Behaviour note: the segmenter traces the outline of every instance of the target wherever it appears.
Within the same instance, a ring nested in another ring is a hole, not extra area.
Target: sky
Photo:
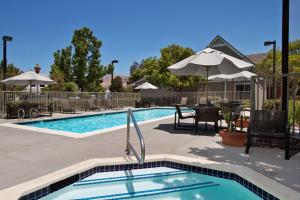
[[[13,63],[24,71],[31,70],[38,62],[42,67],[42,73],[48,74],[53,60],[53,52],[70,45],[74,30],[86,26],[93,30],[95,36],[103,42],[101,49],[101,64],[106,65],[116,58],[120,62],[115,65],[115,73],[119,75],[128,75],[130,66],[135,61],[140,61],[144,58],[151,56],[159,56],[160,49],[174,43],[199,51],[205,48],[216,35],[221,36],[244,54],[267,52],[271,47],[264,47],[263,42],[267,40],[276,40],[280,47],[281,41],[281,22],[282,0],[169,0],[47,0],[25,0],[1,0],[0,25],[0,36],[7,35],[13,36],[13,41],[8,44],[7,58],[9,63]],[[300,0],[290,0],[290,41],[300,37]],[[0,53],[2,54],[2,47]]]

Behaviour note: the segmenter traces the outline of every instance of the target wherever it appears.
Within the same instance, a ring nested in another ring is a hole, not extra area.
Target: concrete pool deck
[[[125,150],[126,129],[121,129],[101,134],[79,139],[70,138],[62,136],[54,135],[7,127],[1,127],[0,130],[0,190],[24,182],[89,159],[100,158],[120,157],[125,156],[124,148]],[[144,135],[146,146],[146,156],[152,154],[172,154],[202,159],[209,161],[236,164],[246,166],[296,191],[300,192],[300,154],[295,155],[289,160],[284,160],[284,152],[281,150],[273,149],[251,148],[249,156],[244,153],[245,148],[234,147],[230,147],[222,145],[220,137],[212,132],[200,132],[196,134],[192,131],[173,131],[173,119],[166,119],[161,121],[144,124],[140,126],[141,130]],[[0,119],[0,123],[7,123],[7,120]],[[54,117],[66,116],[58,114]],[[138,144],[136,141],[132,143]]]

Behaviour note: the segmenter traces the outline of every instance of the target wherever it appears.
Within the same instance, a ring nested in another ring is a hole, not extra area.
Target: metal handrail
[[[145,145],[143,137],[136,120],[131,109],[128,109],[127,116],[127,142],[126,149],[127,155],[129,155],[131,151],[132,151],[139,163],[139,164],[143,164],[145,159]],[[134,148],[130,141],[130,121],[132,120],[134,127],[138,136],[140,143],[141,153],[140,156]]]
[[[29,111],[30,116],[30,120],[31,120],[33,115],[32,114],[34,111],[37,115],[38,114],[38,110],[35,108],[30,108],[30,113]]]
[[[24,109],[20,108],[18,110],[18,122],[20,119],[24,119],[25,117],[25,113]],[[22,116],[21,114],[22,111]]]

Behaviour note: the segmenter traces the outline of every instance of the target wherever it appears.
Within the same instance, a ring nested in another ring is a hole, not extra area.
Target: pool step
[[[145,190],[133,192],[124,193],[120,193],[108,195],[103,195],[87,197],[75,199],[73,200],[86,200],[103,199],[112,200],[123,199],[127,199],[135,197],[145,197],[154,195],[158,195],[171,193],[184,191],[198,189],[212,187],[218,186],[219,184],[212,182],[199,182],[199,183],[184,185],[169,187],[158,189]]]
[[[97,184],[106,183],[124,181],[142,179],[153,178],[170,176],[181,175],[190,173],[192,172],[177,170],[177,171],[163,172],[159,173],[155,173],[143,174],[133,175],[121,176],[109,178],[99,178],[95,179],[81,180],[73,184],[73,186],[79,186]]]

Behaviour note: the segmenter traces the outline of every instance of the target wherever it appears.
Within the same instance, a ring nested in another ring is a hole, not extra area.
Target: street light
[[[274,79],[273,77],[273,96],[275,100],[276,96],[276,92],[275,79],[275,73],[276,57],[276,42],[275,40],[273,41],[266,41],[264,42],[264,46],[268,46],[273,45],[273,67],[272,71]]]
[[[111,76],[111,85],[113,81],[114,69],[114,63],[118,63],[118,60],[112,60],[111,63],[112,67]]]
[[[13,37],[9,36],[4,36],[2,37],[3,43],[3,80],[6,79],[6,73],[7,65],[6,52],[7,42],[12,41],[13,39]],[[6,89],[6,85],[4,83],[3,85],[3,91],[7,90]]]

